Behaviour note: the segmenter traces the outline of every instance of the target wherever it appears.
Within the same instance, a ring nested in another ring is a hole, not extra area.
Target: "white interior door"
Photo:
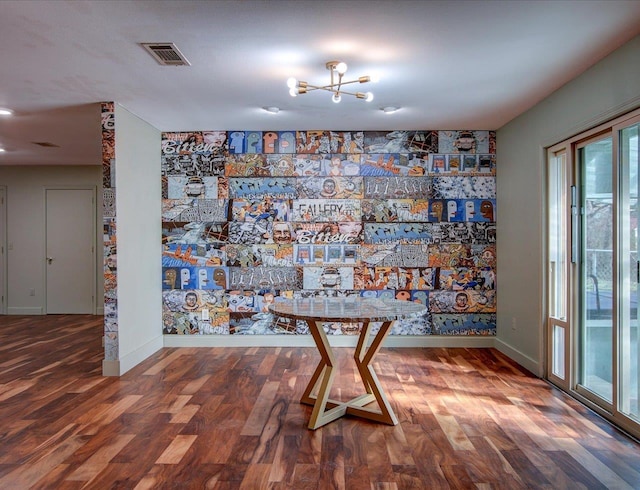
[[[6,241],[7,235],[6,230],[7,226],[6,211],[6,188],[0,185],[0,314],[6,314],[7,308],[7,294],[6,290],[7,278]]]
[[[95,314],[95,273],[96,269],[95,248],[95,189],[52,189],[45,189],[46,217],[46,256],[45,260],[46,274],[46,314]]]

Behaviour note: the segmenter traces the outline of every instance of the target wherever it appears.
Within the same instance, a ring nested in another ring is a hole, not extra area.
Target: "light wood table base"
[[[308,426],[309,429],[316,429],[347,414],[395,426],[398,422],[371,364],[374,357],[380,349],[383,341],[390,329],[392,321],[384,321],[369,346],[369,340],[371,332],[371,322],[364,322],[354,354],[354,358],[364,386],[366,393],[345,402],[330,399],[329,395],[336,372],[336,361],[321,322],[307,320],[310,330],[320,354],[321,359],[301,399],[301,403],[314,406]],[[378,407],[365,407],[376,400]]]

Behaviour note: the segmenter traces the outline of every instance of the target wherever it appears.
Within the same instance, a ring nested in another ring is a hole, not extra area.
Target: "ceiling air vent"
[[[159,64],[165,66],[190,66],[190,64],[187,60],[173,43],[141,43],[141,46],[146,49]]]
[[[49,148],[60,148],[60,146],[53,143],[47,142],[31,142],[34,144],[42,147]]]

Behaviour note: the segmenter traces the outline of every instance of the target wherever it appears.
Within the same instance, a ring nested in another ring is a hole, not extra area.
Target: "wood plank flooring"
[[[325,489],[581,489],[640,489],[640,447],[568,396],[527,373],[494,349],[383,348],[373,363],[400,423],[395,428],[347,416],[313,432],[306,428],[312,408],[298,402],[320,356],[311,348],[166,348],[118,379],[101,377],[103,317],[52,315],[36,317],[0,316],[0,489]],[[341,373],[331,397],[345,399],[362,390],[350,349],[337,349]]]

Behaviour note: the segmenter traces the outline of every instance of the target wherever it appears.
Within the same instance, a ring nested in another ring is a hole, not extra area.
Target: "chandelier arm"
[[[353,80],[349,81],[345,81],[341,82],[341,85],[344,85],[356,83],[363,83],[358,80]]]
[[[334,88],[330,88],[333,86],[321,86],[323,87],[317,86],[307,85],[306,89],[306,93],[316,90],[323,90],[336,94],[336,93],[357,96],[357,94],[353,92],[349,92],[344,90],[338,90]]]
[[[335,86],[336,88],[337,84],[332,84],[334,85],[317,86],[307,85],[307,87],[312,87],[313,89],[320,90],[324,90],[332,92],[334,92],[336,91]]]
[[[345,90],[341,90],[340,89],[339,94],[344,94],[353,96],[357,96],[356,93],[344,91]],[[336,91],[331,91],[334,93],[339,93]]]
[[[340,94],[340,90],[342,85],[343,74],[342,73],[338,73],[339,78],[338,79],[338,85],[336,93],[338,95]]]
[[[321,86],[315,86],[307,83],[307,89],[311,88],[314,89],[318,89],[325,90],[333,92],[339,91],[342,92],[341,88],[340,90],[341,85],[353,84],[354,83],[359,83],[359,81],[357,80],[353,80],[351,81],[343,82],[339,84],[332,84]]]

